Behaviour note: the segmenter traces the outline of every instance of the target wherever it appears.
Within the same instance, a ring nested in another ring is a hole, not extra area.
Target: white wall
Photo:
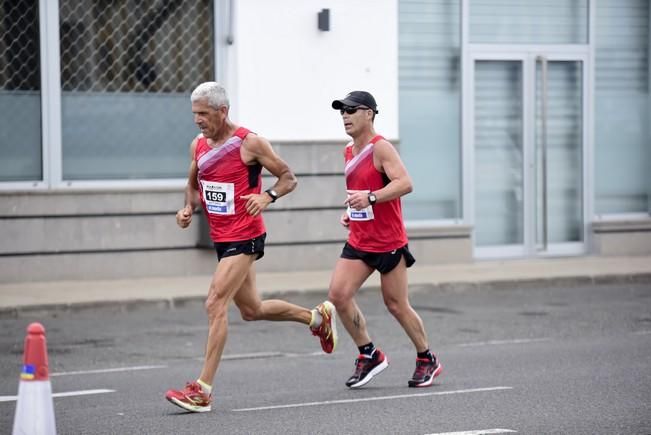
[[[378,103],[379,114],[376,118],[376,131],[386,137],[393,139],[398,137],[398,103],[397,0],[240,0],[236,2],[235,19],[235,42],[228,50],[229,74],[225,82],[231,94],[231,119],[272,140],[347,140],[339,114],[329,106],[333,99],[342,98],[351,90],[367,90],[374,95]],[[317,26],[317,14],[323,8],[330,8],[330,31],[320,31]]]

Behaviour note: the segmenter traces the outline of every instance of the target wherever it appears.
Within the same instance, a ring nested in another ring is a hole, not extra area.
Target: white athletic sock
[[[208,395],[210,395],[212,390],[212,386],[210,385],[209,385],[200,379],[198,379],[197,382],[202,388],[203,392],[207,394]]]
[[[323,319],[321,314],[319,313],[317,309],[312,309],[311,312],[312,315],[311,320],[309,326],[311,328],[316,328],[320,326],[322,322]]]

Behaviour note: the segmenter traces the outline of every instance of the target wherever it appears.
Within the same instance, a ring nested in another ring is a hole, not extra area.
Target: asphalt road
[[[168,388],[180,388],[199,374],[206,333],[206,320],[201,301],[191,301],[171,309],[159,304],[100,307],[54,312],[33,312],[17,318],[0,317],[0,433],[10,433],[14,415],[26,325],[37,320],[46,326],[53,392],[72,395],[53,398],[58,434],[439,434],[443,433],[596,434],[651,434],[651,286],[638,284],[563,288],[507,288],[448,290],[413,287],[411,300],[425,322],[431,345],[445,368],[433,388],[409,389],[406,384],[413,370],[415,353],[405,334],[383,306],[378,290],[368,289],[358,297],[375,343],[387,353],[391,366],[361,390],[348,390],[343,384],[352,371],[357,351],[340,324],[340,343],[335,355],[322,354],[317,340],[300,324],[241,321],[237,312],[232,310],[229,338],[215,388],[212,413],[188,414],[168,403],[163,396]],[[283,297],[306,307],[318,304],[325,294],[288,294]],[[95,389],[94,394],[79,395]]]

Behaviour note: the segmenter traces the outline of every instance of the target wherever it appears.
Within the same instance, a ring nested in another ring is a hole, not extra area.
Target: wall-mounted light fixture
[[[318,29],[322,31],[329,31],[330,29],[330,10],[328,9],[322,9],[318,14]]]

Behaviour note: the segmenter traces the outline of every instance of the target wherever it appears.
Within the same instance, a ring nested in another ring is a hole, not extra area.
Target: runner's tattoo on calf
[[[361,318],[358,312],[356,312],[353,317],[353,323],[355,327],[355,328],[359,330],[361,326]]]

